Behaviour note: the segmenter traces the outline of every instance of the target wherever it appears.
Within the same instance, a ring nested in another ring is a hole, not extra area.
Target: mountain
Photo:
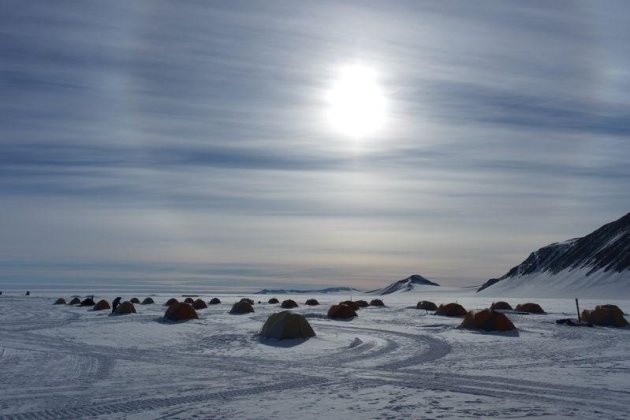
[[[286,289],[264,289],[260,291],[256,292],[256,294],[296,294],[319,293],[329,294],[347,292],[352,293],[356,292],[360,293],[360,291],[356,289],[348,287],[333,287],[329,288],[322,289],[316,290],[308,290]]]
[[[525,261],[509,270],[506,274],[499,278],[487,280],[476,292],[487,290],[495,292],[504,291],[517,291],[521,289],[534,289],[534,286],[560,291],[561,290],[590,289],[605,285],[611,287],[630,291],[630,240],[630,212],[619,219],[603,226],[586,236],[548,245],[531,253]]]
[[[411,291],[415,289],[419,286],[439,286],[439,284],[432,282],[420,275],[414,274],[409,277],[395,282],[381,289],[378,289],[367,292],[371,294],[384,295],[393,293],[398,292],[407,292]]]

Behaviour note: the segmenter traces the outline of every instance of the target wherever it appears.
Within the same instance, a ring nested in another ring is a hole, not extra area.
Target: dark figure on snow
[[[112,303],[112,313],[114,313],[117,307],[120,303],[121,299],[121,297],[116,297]]]

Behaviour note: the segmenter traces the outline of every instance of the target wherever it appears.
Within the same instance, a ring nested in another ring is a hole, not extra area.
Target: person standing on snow
[[[116,297],[112,303],[112,314],[114,313],[117,307],[120,303],[121,299],[121,297]]]

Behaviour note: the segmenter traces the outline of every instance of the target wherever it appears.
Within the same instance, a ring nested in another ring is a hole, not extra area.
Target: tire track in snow
[[[12,415],[0,416],[0,419],[13,420],[61,419],[83,417],[90,417],[119,414],[130,414],[145,411],[206,402],[220,402],[259,394],[319,386],[333,382],[322,378],[310,377],[305,377],[298,379],[270,384],[224,391],[164,397],[131,400],[117,403],[97,404],[69,409],[55,410],[44,410],[20,413]]]

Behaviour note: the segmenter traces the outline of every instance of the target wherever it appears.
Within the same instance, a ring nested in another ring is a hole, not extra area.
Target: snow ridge
[[[613,277],[621,279],[628,278],[630,273],[630,212],[616,221],[605,225],[584,237],[571,239],[563,242],[550,244],[531,253],[526,260],[511,269],[502,277],[489,280],[478,289],[478,293],[491,287],[495,288],[499,282],[504,289],[509,286],[505,283],[512,283],[508,288],[513,289],[516,284],[524,284],[523,280],[514,283],[518,279],[525,279],[544,278],[551,287],[555,277],[562,278],[567,288],[571,284],[566,280],[571,278],[582,283],[585,277],[592,277],[588,283],[595,288],[599,282],[593,280],[605,277],[609,279]]]

